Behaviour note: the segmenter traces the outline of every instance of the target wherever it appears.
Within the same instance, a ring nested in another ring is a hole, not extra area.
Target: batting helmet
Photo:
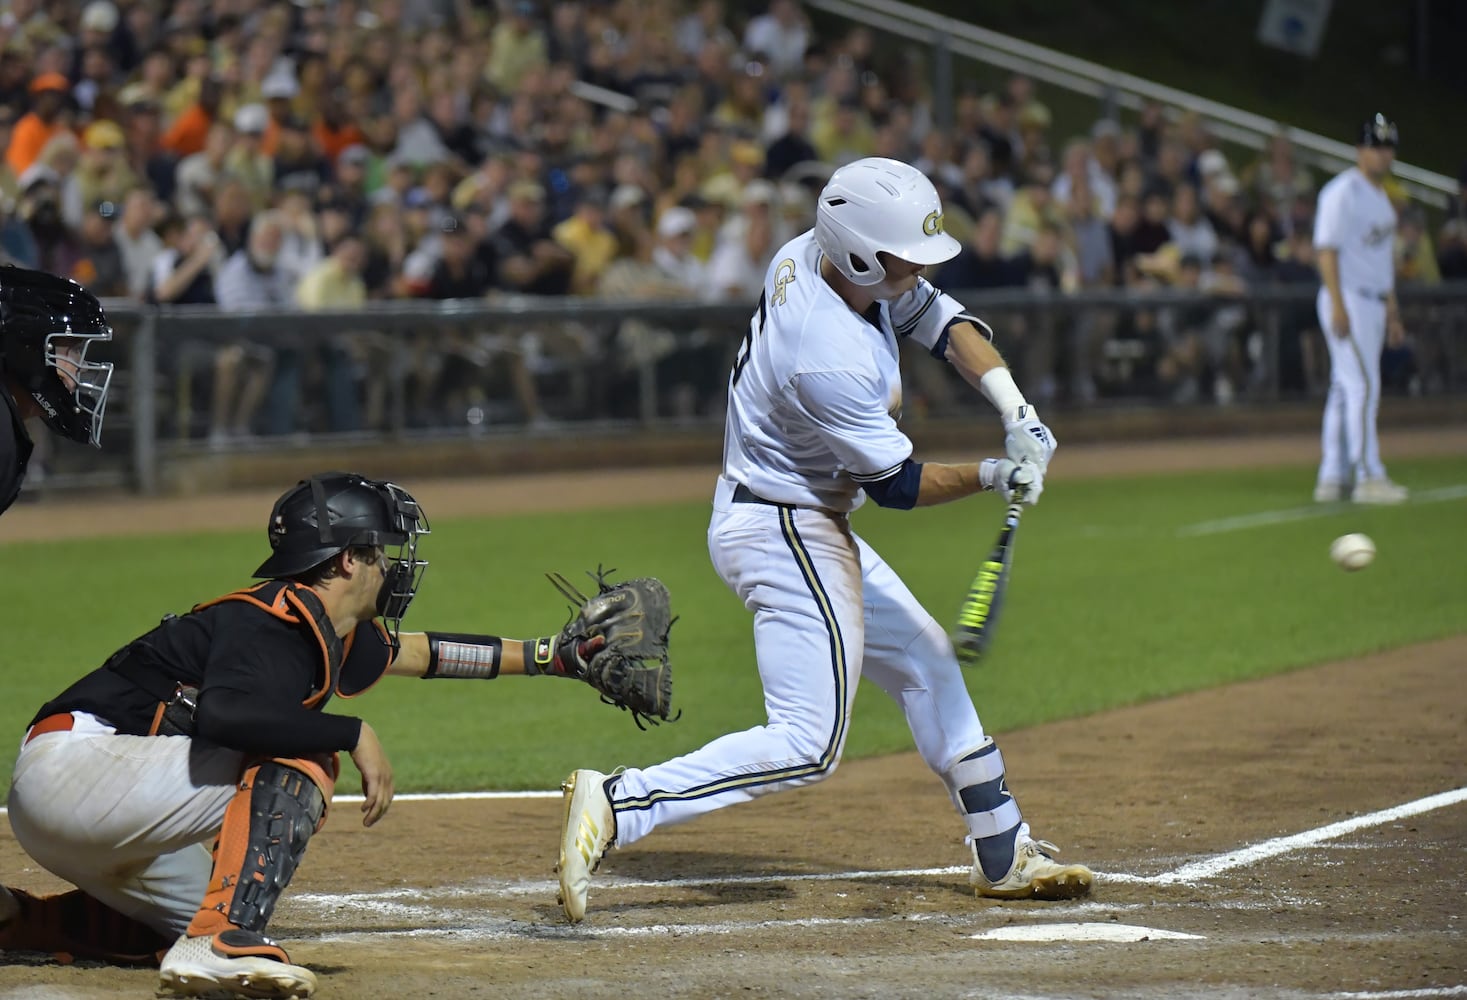
[[[822,251],[845,277],[858,286],[870,287],[884,282],[887,272],[876,256],[882,251],[915,264],[930,265],[945,262],[958,254],[962,245],[944,231],[942,206],[935,187],[917,168],[897,160],[873,157],[855,161],[835,171],[818,198],[814,236]]]
[[[389,563],[377,603],[378,614],[387,620],[389,633],[396,638],[402,619],[419,586],[427,562],[416,557],[418,538],[429,533],[428,521],[416,500],[400,487],[388,482],[371,480],[356,474],[329,471],[302,481],[282,495],[274,505],[267,530],[273,554],[255,571],[255,577],[284,578],[299,576],[349,548],[367,547],[397,550],[386,553]]]
[[[112,331],[99,300],[75,281],[40,271],[7,266],[0,268],[0,371],[36,402],[45,423],[55,431],[74,440],[98,446],[113,364],[86,360],[91,342],[112,340]]]
[[[1384,114],[1378,113],[1362,124],[1359,137],[1358,145],[1370,147],[1396,147],[1398,140],[1398,132],[1396,124],[1388,120]]]

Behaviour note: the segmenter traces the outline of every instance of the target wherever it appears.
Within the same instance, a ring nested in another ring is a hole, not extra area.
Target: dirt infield
[[[585,924],[567,927],[556,904],[553,876],[559,797],[404,802],[374,831],[359,828],[354,806],[341,803],[279,909],[272,931],[322,977],[321,997],[1131,997],[1467,997],[1467,897],[1459,877],[1467,835],[1467,703],[1460,691],[1467,636],[1002,735],[1012,786],[1036,832],[1102,873],[1093,901],[1063,904],[977,901],[966,887],[966,847],[942,785],[912,753],[847,763],[826,783],[658,832],[602,864]],[[157,981],[151,971],[57,966],[0,955],[0,1000],[147,996]],[[1198,467],[1308,461],[1314,442],[1249,442],[1240,453],[1190,446],[1166,453],[1140,446],[1082,458],[1072,451],[1063,475],[1157,468],[1160,461]],[[514,484],[433,484],[420,495],[434,514],[511,509]],[[0,866],[5,881],[44,891],[60,884],[29,861],[0,827]],[[1388,440],[1390,455],[1467,452],[1461,431]],[[707,472],[662,481],[658,497],[706,496]],[[241,525],[260,521],[260,497],[239,497]],[[1131,942],[1078,941],[1078,934],[1145,937]],[[538,508],[561,491],[531,490],[522,497]],[[1003,940],[1047,931],[1059,941]]]

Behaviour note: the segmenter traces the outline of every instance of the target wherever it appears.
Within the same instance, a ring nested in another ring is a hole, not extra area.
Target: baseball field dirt
[[[398,802],[382,825],[363,831],[353,803],[340,802],[277,912],[271,931],[321,977],[323,998],[396,997],[1184,997],[1387,998],[1467,996],[1467,895],[1461,876],[1467,843],[1467,703],[1462,692],[1467,635],[1001,735],[1013,790],[1038,835],[1100,873],[1094,899],[1072,904],[975,900],[966,884],[967,848],[941,783],[910,753],[847,763],[827,782],[671,828],[607,857],[594,883],[586,922],[571,928],[556,905],[553,868],[560,817],[560,796]],[[157,973],[0,955],[0,1000],[147,996]],[[1067,474],[1165,468],[1308,461],[1313,441],[1290,439],[1268,444],[1128,448],[1072,458]],[[464,489],[463,512],[513,508],[511,483],[436,485],[421,492],[426,505]],[[0,827],[0,868],[5,881],[44,891],[61,885],[29,861]],[[1392,455],[1467,452],[1460,432],[1386,440]],[[1062,670],[1035,666],[1034,695],[1063,680]],[[675,500],[694,480],[672,471],[660,495]],[[240,511],[243,525],[259,519],[260,499],[252,496]],[[81,503],[50,511],[88,524]],[[177,530],[179,513],[163,506],[163,524]]]

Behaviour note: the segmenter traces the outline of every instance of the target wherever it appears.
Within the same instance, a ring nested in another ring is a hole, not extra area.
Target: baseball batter
[[[1357,164],[1326,183],[1318,198],[1314,237],[1322,283],[1317,300],[1318,315],[1330,357],[1331,379],[1323,417],[1322,456],[1314,497],[1319,503],[1351,499],[1358,503],[1389,504],[1405,502],[1409,491],[1388,479],[1379,451],[1377,424],[1381,382],[1380,359],[1386,342],[1398,347],[1405,335],[1394,290],[1393,249],[1397,217],[1383,186],[1394,159],[1398,129],[1379,113],[1362,125],[1357,147]]]
[[[279,498],[268,522],[272,553],[255,573],[267,581],[170,616],[40,708],[24,736],[8,797],[9,819],[18,843],[39,864],[78,888],[48,897],[0,886],[0,951],[44,951],[122,963],[158,964],[163,989],[190,996],[307,997],[316,979],[264,933],[276,905],[330,809],[339,752],[349,752],[363,778],[363,825],[372,826],[388,811],[394,790],[391,765],[372,727],[361,718],[321,711],[331,697],[354,698],[387,674],[415,677],[492,679],[502,673],[589,679],[603,651],[569,624],[559,635],[518,642],[487,635],[400,632],[426,563],[416,553],[428,523],[416,501],[398,486],[346,473],[327,473],[302,482]],[[643,623],[650,590],[604,589],[576,619],[595,618],[605,641]],[[636,621],[621,622],[626,605],[637,601]]]
[[[1021,484],[1030,503],[1038,499],[1055,440],[1021,394],[990,340],[991,330],[920,276],[924,267],[953,258],[960,244],[944,232],[938,193],[918,170],[898,161],[869,157],[839,169],[820,194],[815,228],[781,247],[767,271],[762,296],[730,375],[723,472],[716,487],[707,545],[716,571],[753,614],[755,647],[769,721],[662,764],[608,774],[580,769],[567,777],[559,870],[562,906],[571,922],[584,917],[591,874],[609,846],[634,844],[659,826],[680,822],[762,795],[815,783],[833,774],[846,743],[858,680],[863,672],[902,706],[920,755],[943,780],[968,831],[974,862],[971,880],[980,896],[1058,899],[1085,895],[1093,882],[1088,868],[1055,862],[1052,846],[1033,840],[1005,780],[1004,758],[979,721],[945,630],[923,609],[889,565],[853,530],[848,516],[868,496],[881,506],[902,509],[951,501],[993,489],[1007,497]],[[1008,458],[958,465],[916,462],[897,421],[903,403],[897,344],[908,336],[950,362],[997,407],[1007,429]]]

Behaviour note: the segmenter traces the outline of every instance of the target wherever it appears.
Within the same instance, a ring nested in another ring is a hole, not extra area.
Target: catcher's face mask
[[[428,562],[418,558],[416,551],[419,538],[430,533],[428,521],[418,503],[404,490],[394,484],[385,482],[380,485],[388,500],[394,522],[392,531],[383,534],[385,566],[385,575],[376,600],[377,614],[382,617],[392,642],[397,644],[402,620],[419,587]]]

